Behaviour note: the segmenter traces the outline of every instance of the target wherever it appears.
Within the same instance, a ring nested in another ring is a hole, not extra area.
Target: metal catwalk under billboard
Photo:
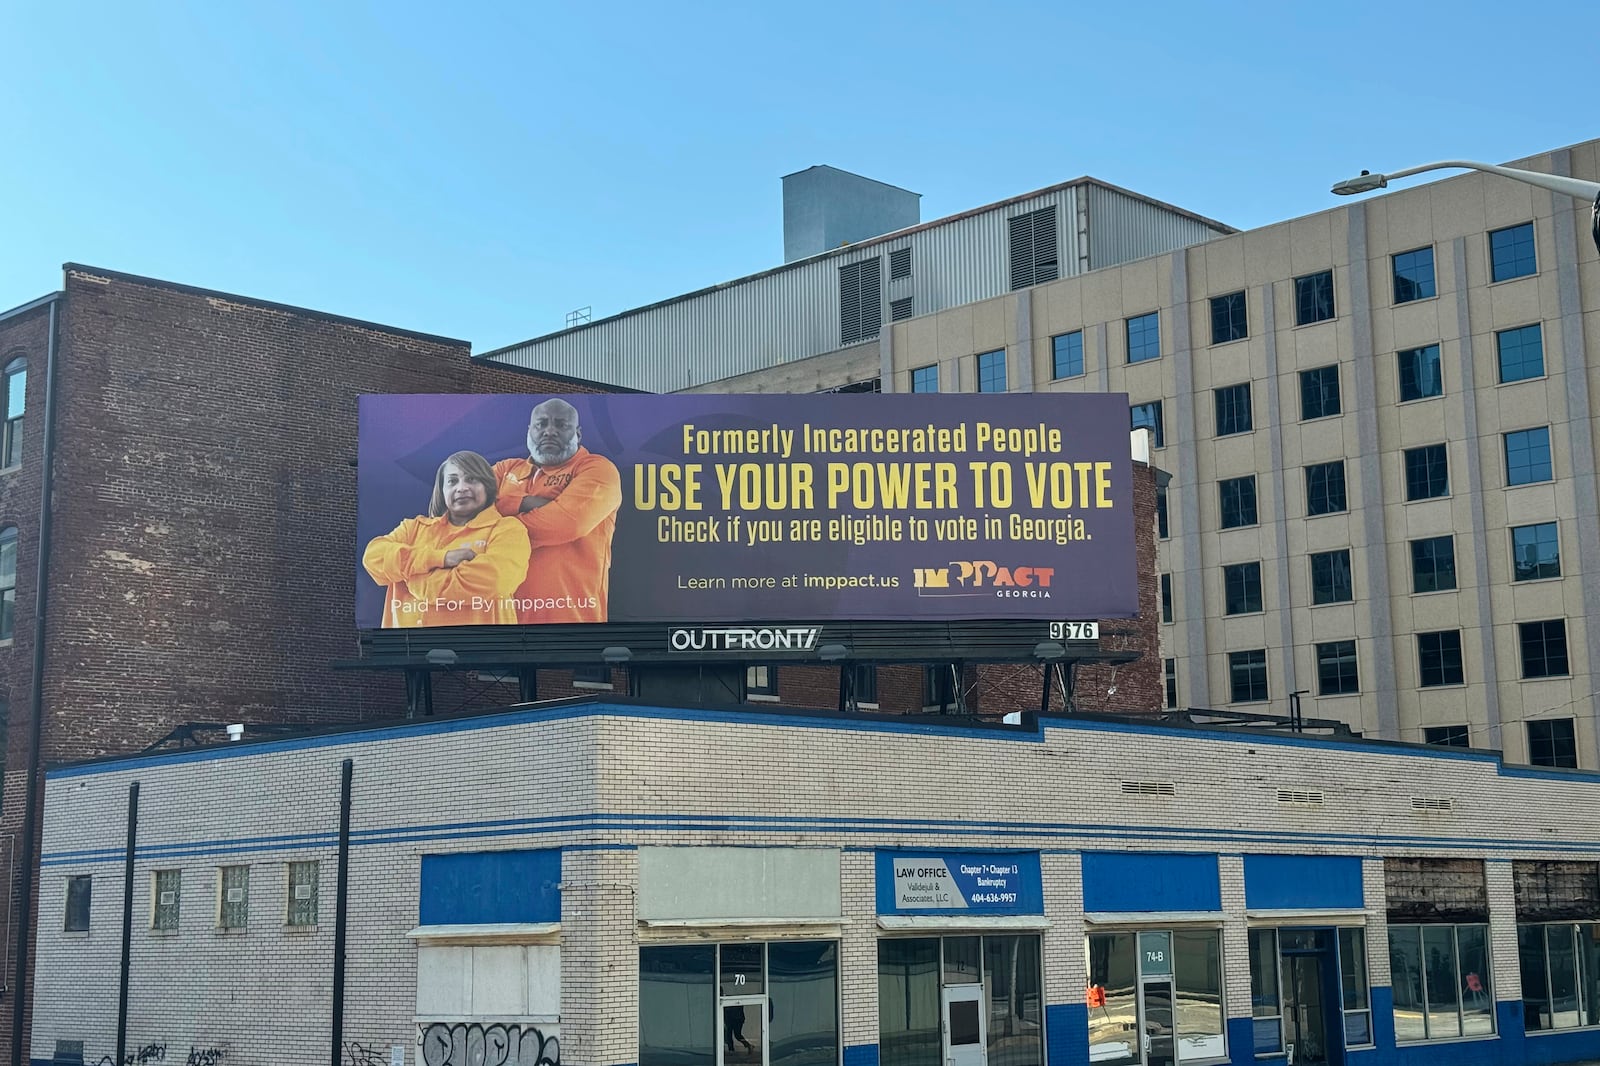
[[[373,395],[360,398],[356,619],[360,628],[448,625],[785,620],[975,620],[1133,617],[1138,610],[1127,398],[1121,394],[811,395]]]

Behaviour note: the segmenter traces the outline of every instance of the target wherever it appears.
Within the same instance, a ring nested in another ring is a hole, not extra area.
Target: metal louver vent
[[[911,258],[911,248],[901,248],[890,252],[890,280],[897,280],[910,277],[912,273]]]
[[[1319,790],[1281,789],[1277,789],[1277,799],[1280,804],[1321,807],[1324,803],[1324,793]]]
[[[1011,282],[1010,289],[1014,290],[1057,279],[1059,272],[1057,222],[1057,208],[1054,205],[1008,219]]]
[[[1423,811],[1436,811],[1447,812],[1453,810],[1454,802],[1452,797],[1440,797],[1412,796],[1411,805],[1414,810]]]
[[[1171,782],[1136,781],[1121,781],[1121,793],[1135,795],[1176,796],[1175,784]]]
[[[840,287],[840,341],[842,345],[854,344],[877,336],[881,329],[882,315],[881,260],[877,257],[842,266],[839,271]]]
[[[913,317],[913,300],[910,296],[902,299],[895,300],[890,302],[891,321],[900,321]]]

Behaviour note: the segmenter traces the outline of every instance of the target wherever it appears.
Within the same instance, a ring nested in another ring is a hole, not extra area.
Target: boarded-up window
[[[1393,858],[1385,860],[1385,873],[1388,921],[1392,923],[1480,923],[1488,921],[1488,905],[1483,861],[1468,859],[1424,859]]]
[[[1516,861],[1513,866],[1516,905],[1518,922],[1576,921],[1600,919],[1600,864],[1592,862],[1560,861]]]

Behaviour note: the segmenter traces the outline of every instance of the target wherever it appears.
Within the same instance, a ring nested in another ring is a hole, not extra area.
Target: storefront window
[[[1282,1012],[1279,974],[1277,929],[1250,929],[1249,936],[1249,962],[1251,977],[1252,1012],[1254,1031],[1254,1050],[1257,1055],[1277,1053],[1282,1050]]]
[[[1518,931],[1525,1023],[1528,1031],[1560,1030],[1600,1025],[1600,924],[1591,923],[1521,924]]]
[[[1173,945],[1179,1061],[1227,1058],[1223,1019],[1220,931],[1212,929],[1173,931]]]
[[[878,942],[880,1031],[879,1054],[881,1066],[938,1066],[942,1058],[940,1008],[940,943],[938,938],[885,939]]]
[[[1354,1047],[1373,1044],[1366,952],[1365,933],[1364,928],[1341,928],[1338,932],[1342,1001],[1346,1047]]]
[[[715,1062],[715,946],[688,946],[684,947],[649,947],[640,949],[639,1030],[639,1066],[712,1066]]]
[[[838,976],[838,944],[827,941],[775,942],[768,945],[769,1008],[769,1066],[832,1066],[839,1061]]]
[[[944,1059],[941,988],[970,988],[981,982],[986,1016],[987,1066],[1042,1066],[1044,1059],[1040,937],[1030,935],[881,939],[878,945],[879,991],[879,1059],[881,1066],[940,1066]]]
[[[1389,930],[1391,972],[1397,1041],[1404,1042],[1493,1034],[1494,1028],[1487,925],[1390,925]]]
[[[1136,991],[1137,965],[1134,934],[1129,932],[1090,935],[1087,940],[1089,986],[1088,995],[1089,1060],[1101,1066],[1127,1066],[1141,1061],[1140,1053]]]
[[[1040,1066],[1043,1062],[1043,997],[1038,936],[983,936],[984,970],[988,1008],[988,1043],[987,1066]]]
[[[757,995],[765,991],[763,962],[764,944],[741,943],[720,945],[720,988],[723,996]]]

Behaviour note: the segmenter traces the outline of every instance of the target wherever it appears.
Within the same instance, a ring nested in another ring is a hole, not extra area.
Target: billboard
[[[930,621],[1133,617],[1137,611],[1128,402],[1123,394],[671,395],[373,395],[360,398],[356,617],[359,628],[629,622],[699,623],[792,620]]]

